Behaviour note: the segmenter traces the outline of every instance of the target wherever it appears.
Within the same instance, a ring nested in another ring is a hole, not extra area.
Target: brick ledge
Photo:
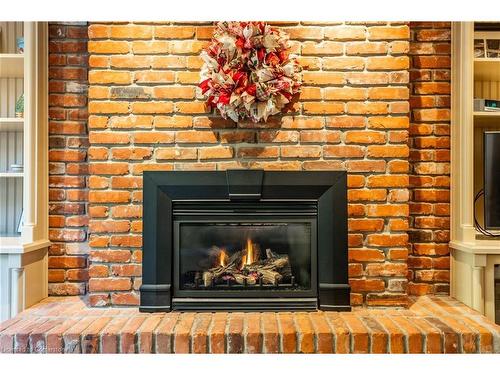
[[[89,308],[79,297],[50,297],[12,319],[0,324],[0,351],[6,353],[224,353],[493,353],[500,353],[500,328],[482,315],[450,297],[444,296],[425,296],[411,299],[410,309],[356,309],[352,312],[228,313],[159,313],[149,314],[139,313],[137,308],[109,308],[105,309]]]

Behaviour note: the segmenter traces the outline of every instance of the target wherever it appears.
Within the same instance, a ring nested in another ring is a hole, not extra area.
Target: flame
[[[246,246],[240,251],[243,253],[241,257],[240,270],[242,270],[246,266],[251,265],[259,260],[259,256],[260,252],[258,243],[253,243],[250,238],[247,238],[246,242]]]
[[[245,264],[247,265],[251,265],[254,261],[254,253],[253,244],[250,239],[251,238],[247,238],[247,242],[246,253],[247,254],[244,265]]]
[[[223,267],[225,267],[227,265],[227,261],[228,257],[225,251],[225,249],[221,249],[221,250],[219,254],[219,265]]]

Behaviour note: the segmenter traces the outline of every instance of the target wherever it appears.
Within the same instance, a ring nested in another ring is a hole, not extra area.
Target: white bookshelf
[[[23,207],[24,194],[23,189],[23,173],[11,171],[13,165],[23,165],[25,152],[24,143],[24,117],[16,117],[16,102],[23,93],[28,82],[24,80],[25,64],[25,54],[17,52],[17,39],[23,37],[25,32],[25,26],[23,22],[0,22],[0,29],[0,233],[10,237],[20,236],[17,230]],[[0,250],[6,241],[2,241],[0,234]]]
[[[47,24],[32,22],[0,22],[0,321],[7,319],[47,296],[47,254],[49,243],[48,238],[48,171],[47,90],[47,65],[48,55]],[[22,117],[16,116],[16,101],[24,92],[24,113]],[[24,53],[17,53],[16,38],[24,37]],[[13,165],[23,165],[23,171],[13,170]],[[20,226],[21,216],[23,220]]]
[[[500,239],[482,235],[474,226],[474,215],[481,224],[483,220],[483,211],[482,200],[474,206],[474,197],[483,186],[483,131],[500,130],[500,112],[474,111],[473,98],[500,100],[500,55],[496,57],[488,56],[486,49],[480,58],[475,55],[481,48],[475,48],[475,40],[500,39],[500,32],[475,32],[473,22],[454,22],[452,28],[452,114],[451,149],[451,295],[471,307],[484,314],[490,319],[495,320],[494,293],[494,265],[500,263]]]

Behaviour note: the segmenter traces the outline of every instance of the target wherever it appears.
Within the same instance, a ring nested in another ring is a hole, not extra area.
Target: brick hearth
[[[110,308],[106,309],[90,308],[79,297],[50,297],[12,319],[0,324],[0,351],[22,353],[257,353],[489,353],[500,353],[500,327],[487,320],[484,316],[449,297],[425,296],[411,299],[410,309],[387,309],[381,310],[356,308],[353,312],[268,313],[161,313],[149,314],[139,313],[136,308]]]

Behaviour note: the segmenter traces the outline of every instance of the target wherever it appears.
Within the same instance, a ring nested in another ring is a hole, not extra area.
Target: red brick
[[[192,353],[209,353],[208,342],[208,337],[207,333],[210,325],[212,316],[208,313],[202,313],[197,315],[193,327],[191,340],[192,342]]]
[[[398,354],[405,353],[405,332],[394,323],[389,317],[382,316],[378,316],[373,318],[388,332],[389,340],[389,345],[388,352],[392,354]]]
[[[344,107],[345,109],[344,103],[338,102],[304,102],[302,105],[304,114],[324,114],[328,115],[333,114],[340,114],[344,113]]]
[[[227,322],[228,314],[223,313],[221,314],[216,314],[213,318],[211,328],[209,334],[209,339],[211,351],[212,354],[221,354],[226,352],[225,334]]]
[[[298,352],[303,353],[313,353],[315,349],[314,344],[314,330],[311,322],[307,314],[303,313],[296,313],[295,316],[295,323],[297,328],[298,334]]]
[[[387,43],[383,42],[351,42],[346,44],[346,55],[371,55],[386,54],[388,50]]]
[[[352,314],[342,314],[341,316],[344,321],[347,325],[351,334],[352,342],[352,353],[369,353],[369,337],[368,332],[366,328],[361,321],[357,317]]]
[[[368,187],[404,187],[408,186],[408,177],[404,175],[374,175],[368,177],[367,182]]]
[[[404,39],[408,39],[410,35],[410,31],[409,27],[405,25],[406,26],[393,26],[389,27],[383,26],[376,26],[368,28],[368,39],[373,40],[387,40]]]
[[[127,53],[130,51],[128,42],[123,41],[94,41],[88,41],[88,50],[90,53],[101,54],[120,54]]]
[[[324,125],[324,120],[319,117],[313,117],[307,116],[309,117],[287,117],[283,118],[282,125],[283,129],[321,129]]]
[[[155,329],[161,321],[162,317],[161,315],[150,315],[144,322],[141,326],[138,332],[138,353],[146,353],[144,354],[154,353],[153,333]]]
[[[139,84],[161,84],[170,83],[174,82],[174,78],[175,76],[174,72],[170,71],[137,71],[134,75],[134,81]]]
[[[124,203],[130,201],[130,193],[126,191],[91,191],[89,194],[89,201],[93,203]]]
[[[154,331],[155,340],[155,353],[173,353],[174,349],[172,345],[174,329],[180,316],[180,313],[173,312],[173,313],[165,315]]]
[[[293,315],[289,313],[279,313],[278,318],[281,334],[281,351],[284,353],[296,353],[297,349],[297,337],[295,325],[293,319]]]
[[[371,344],[370,342],[371,349],[370,347],[370,352],[376,354],[380,354],[387,353],[388,345],[388,337],[387,333],[383,327],[372,317],[365,316],[361,318],[363,322],[366,325],[370,332],[370,338]]]
[[[382,276],[386,277],[391,276],[406,276],[407,266],[405,263],[381,263],[379,264],[368,264],[366,268],[366,274],[369,276]],[[396,245],[390,245],[393,246],[398,246]]]
[[[365,88],[325,88],[325,100],[364,100],[367,98],[367,93]]]
[[[132,52],[135,54],[153,54],[168,53],[170,49],[170,43],[163,41],[133,41],[132,44]]]
[[[411,321],[424,333],[425,343],[425,353],[438,353],[442,352],[440,331],[423,319],[415,319]]]
[[[86,257],[82,256],[53,256],[49,258],[49,265],[48,263],[49,268],[82,268],[86,266]]]
[[[82,349],[80,340],[82,332],[90,325],[93,323],[93,318],[85,317],[79,321],[74,325],[68,328],[62,335],[64,344],[64,353],[69,353],[73,354],[78,353],[82,353]]]
[[[407,339],[407,353],[423,353],[423,338],[420,330],[413,324],[412,324],[410,319],[400,316],[394,316],[390,318],[406,333]]]
[[[113,163],[92,163],[90,166],[90,173],[98,175],[121,175],[128,174],[129,170],[129,163],[121,163],[115,162]]]
[[[387,196],[386,189],[348,189],[348,198],[349,202],[362,201],[384,201]]]
[[[343,50],[343,43],[326,41],[322,41],[321,43],[311,42],[307,42],[303,43],[302,48],[302,55],[341,55]]]
[[[338,313],[326,312],[326,317],[332,327],[333,332],[335,336],[335,353],[345,354],[346,353],[350,353],[350,337],[349,328],[343,319],[341,319]]]
[[[91,144],[128,144],[130,140],[129,134],[125,133],[111,132],[90,132],[89,136],[89,140]]]
[[[244,347],[244,315],[240,313],[233,313],[230,318],[227,333],[227,353],[243,353]]]
[[[98,353],[101,351],[100,344],[100,331],[110,322],[112,318],[108,317],[100,317],[93,321],[81,334],[81,341],[82,353]]]
[[[197,131],[180,131],[176,133],[175,139],[177,143],[214,143],[217,141],[217,137],[214,132],[206,131],[201,132]]]
[[[348,143],[372,144],[382,144],[386,142],[386,138],[385,134],[381,132],[372,131],[368,131],[351,131],[345,132],[345,142]]]
[[[367,232],[376,231],[381,231],[384,226],[384,219],[349,219],[349,230],[352,231],[358,232],[369,231]]]
[[[120,291],[129,290],[131,287],[131,283],[129,278],[101,278],[97,279],[89,279],[89,292],[108,291]]]
[[[321,155],[321,146],[281,146],[281,157],[286,158],[319,158]]]
[[[363,157],[365,153],[363,147],[350,145],[348,146],[323,146],[323,152],[325,158],[358,158]]]
[[[132,316],[126,323],[123,327],[120,332],[119,351],[121,353],[137,353],[137,333],[139,328],[144,322],[147,316],[143,315],[139,315],[137,316]]]
[[[392,216],[409,216],[409,208],[407,204],[385,204],[383,205],[367,205],[367,216],[383,217]]]
[[[303,80],[304,84],[313,85],[343,85],[346,81],[343,73],[335,72],[304,72],[303,75]]]
[[[112,159],[121,160],[145,160],[150,158],[152,154],[152,148],[136,147],[132,148],[112,148],[111,153]]]
[[[361,128],[365,127],[365,118],[358,116],[357,117],[351,116],[334,116],[328,118],[326,125],[329,128]]]
[[[359,292],[380,291],[384,291],[385,289],[385,284],[383,280],[377,279],[350,279],[349,282],[353,292]]]
[[[266,312],[262,314],[262,322],[263,346],[263,353],[279,353],[279,330],[277,322],[275,313]]]
[[[100,334],[101,338],[101,352],[106,354],[117,353],[119,352],[119,348],[120,332],[129,319],[128,317],[116,317],[105,327],[103,329]]]
[[[194,37],[195,33],[195,28],[187,26],[155,26],[154,30],[154,34],[156,39],[188,39]],[[197,31],[201,30],[197,27]]]

